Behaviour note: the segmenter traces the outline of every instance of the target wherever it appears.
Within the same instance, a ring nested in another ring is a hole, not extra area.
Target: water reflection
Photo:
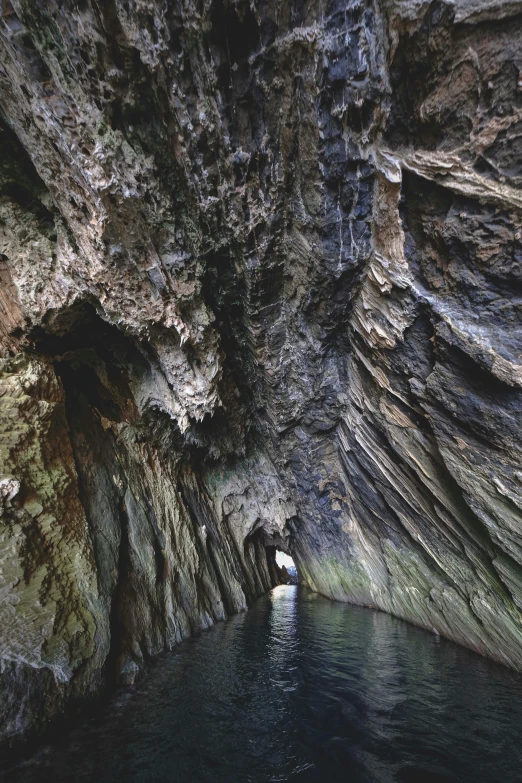
[[[455,781],[479,783],[509,783],[521,780],[522,682],[516,675],[446,641],[380,613],[331,602],[296,587],[278,587],[248,611],[183,644],[175,653],[163,657],[135,689],[121,694],[103,714],[74,730],[61,745],[48,745],[22,766],[5,768],[2,779],[24,781],[157,781],[239,783],[348,781],[356,783]]]

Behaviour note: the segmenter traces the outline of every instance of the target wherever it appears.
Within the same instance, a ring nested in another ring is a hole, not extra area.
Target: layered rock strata
[[[502,0],[395,0],[381,4],[370,0],[189,0],[71,1],[2,0],[0,34],[0,450],[0,737],[13,738],[122,678],[129,681],[159,651],[237,610],[279,581],[273,547],[292,552],[302,582],[332,598],[384,609],[522,671],[521,261],[522,3]]]

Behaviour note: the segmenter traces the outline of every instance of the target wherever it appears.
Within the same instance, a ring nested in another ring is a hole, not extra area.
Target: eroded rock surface
[[[330,597],[381,608],[522,670],[521,410],[522,232],[522,3],[510,1],[340,0],[133,0],[129,2],[2,0],[0,36],[0,348],[0,491],[0,737],[13,738],[121,678],[132,679],[152,655],[235,611],[279,581],[273,547],[291,551],[303,582]]]

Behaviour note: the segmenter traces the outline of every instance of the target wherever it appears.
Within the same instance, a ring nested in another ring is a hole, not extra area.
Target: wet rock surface
[[[120,679],[130,682],[156,652],[238,610],[279,581],[274,547],[291,551],[303,583],[331,598],[377,607],[453,639],[516,669],[522,669],[521,429],[521,318],[522,198],[520,189],[522,4],[500,0],[357,2],[209,0],[38,3],[31,0],[2,0],[0,34],[0,346],[0,491],[0,718],[2,738],[15,737]]]

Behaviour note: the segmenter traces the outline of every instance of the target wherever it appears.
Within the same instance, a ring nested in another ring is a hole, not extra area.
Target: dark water
[[[2,780],[37,781],[170,781],[177,783],[260,783],[282,781],[305,783],[400,781],[407,783],[458,781],[465,783],[509,783],[522,780],[522,679],[509,671],[437,637],[380,613],[332,602],[296,587],[279,587],[248,611],[181,645],[176,652],[165,656],[135,688],[120,694],[99,716],[74,729],[60,744],[48,744],[22,765],[5,771]]]

